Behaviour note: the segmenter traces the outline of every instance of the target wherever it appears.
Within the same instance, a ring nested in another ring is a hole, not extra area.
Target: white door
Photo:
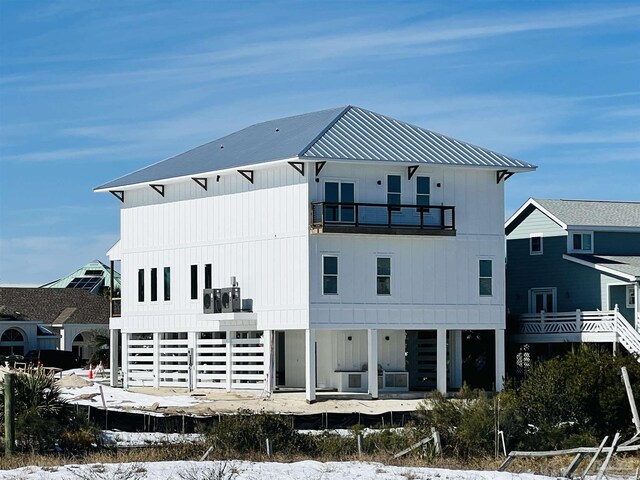
[[[530,302],[529,309],[530,313],[540,313],[541,311],[550,312],[556,312],[556,288],[546,288],[544,289],[530,289]]]

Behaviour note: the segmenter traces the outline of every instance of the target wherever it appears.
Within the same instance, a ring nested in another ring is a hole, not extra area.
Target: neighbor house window
[[[391,295],[391,259],[388,257],[378,257],[376,260],[377,275],[376,279],[377,291],[377,295]]]
[[[157,268],[151,268],[151,301],[157,301]]]
[[[323,280],[322,291],[323,295],[338,295],[338,256],[323,256]]]
[[[631,286],[627,286],[626,297],[626,304],[627,308],[634,308],[636,304],[635,291],[635,289],[633,285],[629,285]]]
[[[208,289],[212,288],[212,264],[205,264],[204,279],[204,288]]]
[[[484,260],[480,259],[479,262],[479,292],[480,296],[492,296],[492,260]]]
[[[198,269],[197,265],[191,265],[190,274],[190,281],[191,299],[197,299],[198,297]]]
[[[387,205],[401,205],[401,175],[387,175]],[[397,211],[401,210],[398,208],[394,208],[391,210]]]
[[[164,300],[169,302],[170,298],[170,267],[164,267],[164,273],[163,277],[164,281]]]
[[[139,269],[138,272],[138,301],[143,303],[144,299],[145,288],[144,283],[144,269]]]
[[[591,232],[577,232],[571,234],[571,247],[574,252],[584,252],[589,253],[593,252],[593,236]]]
[[[530,255],[541,255],[543,252],[543,239],[542,234],[530,234]]]
[[[418,176],[416,180],[416,205],[421,206],[430,206],[430,177]],[[429,211],[425,209],[424,211]]]

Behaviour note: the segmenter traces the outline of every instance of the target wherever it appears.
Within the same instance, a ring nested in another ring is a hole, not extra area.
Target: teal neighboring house
[[[512,342],[518,345],[517,362],[526,362],[525,356],[530,354],[544,356],[567,347],[571,342],[612,343],[615,350],[620,343],[630,353],[640,355],[640,312],[638,301],[640,286],[640,202],[628,202],[538,199],[530,198],[505,224],[507,251],[507,327]]]

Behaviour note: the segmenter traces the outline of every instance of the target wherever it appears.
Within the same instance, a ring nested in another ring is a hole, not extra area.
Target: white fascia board
[[[563,222],[542,206],[532,198],[530,198],[505,222],[505,229],[507,229],[513,221],[514,221],[531,205],[532,205],[543,213],[565,230],[569,227]]]
[[[121,259],[121,243],[119,239],[107,252],[106,255],[110,260],[111,261],[120,261]]]
[[[601,226],[579,225],[567,225],[567,230],[580,230],[584,231],[605,232],[619,232],[640,233],[640,227],[628,226]]]
[[[590,267],[607,274],[623,278],[633,282],[639,280],[636,276],[618,271],[611,268],[607,267],[597,264],[573,257],[567,254],[563,254],[563,259],[576,263],[581,265]]]
[[[424,166],[425,168],[438,167],[449,168],[453,167],[458,168],[478,169],[498,171],[503,170],[507,170],[513,173],[519,173],[535,171],[538,167],[517,167],[515,166],[505,167],[490,165],[474,165],[462,164],[436,163],[416,162],[385,160],[368,160],[354,159],[334,158],[318,157],[304,156],[299,158],[299,161],[318,162],[328,162],[363,165],[393,165],[405,167],[414,166]]]
[[[160,184],[164,185],[177,183],[194,178],[209,177],[215,175],[220,175],[235,172],[239,170],[259,170],[282,164],[289,162],[301,162],[307,160],[296,156],[296,157],[270,161],[251,165],[245,165],[218,170],[214,170],[181,176],[155,180],[120,186],[94,189],[94,192],[99,193],[114,191],[125,191],[148,186],[151,184]]]

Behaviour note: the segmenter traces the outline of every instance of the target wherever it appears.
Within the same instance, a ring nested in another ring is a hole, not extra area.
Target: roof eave
[[[529,206],[533,206],[535,208],[539,210],[556,223],[561,227],[566,230],[568,226],[557,217],[549,211],[543,207],[537,202],[533,198],[529,198],[515,213],[511,215],[505,223],[505,230],[506,234],[512,233],[511,224],[515,222],[526,210]]]
[[[571,256],[570,254],[563,254],[562,258],[569,261],[585,266],[587,266],[606,274],[611,275],[617,276],[628,280],[633,282],[638,280],[640,277],[630,274],[608,267]]]

